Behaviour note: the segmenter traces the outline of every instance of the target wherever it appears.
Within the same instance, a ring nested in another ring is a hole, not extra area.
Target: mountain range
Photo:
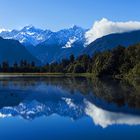
[[[68,29],[64,29],[57,32],[54,32],[50,30],[45,30],[37,28],[33,26],[26,26],[20,30],[2,31],[0,34],[1,38],[0,41],[2,51],[0,53],[0,62],[4,60],[7,60],[13,63],[14,61],[22,59],[33,60],[37,63],[40,61],[42,64],[51,63],[56,61],[60,61],[64,58],[68,58],[71,54],[74,54],[76,58],[77,57],[82,54],[87,54],[92,55],[97,52],[101,52],[119,46],[117,45],[122,45],[126,47],[140,42],[140,30],[122,33],[119,33],[107,35],[97,39],[90,44],[86,46],[85,44],[87,43],[86,34],[88,30],[82,28],[78,26],[74,26]],[[12,46],[14,47],[8,47],[12,44],[8,45],[3,45],[3,41],[10,43],[15,41],[11,41],[13,40],[17,40],[15,44],[13,43]],[[7,40],[5,40],[1,39],[3,38]],[[4,52],[3,50],[4,48],[5,50]],[[24,57],[27,56],[29,57]]]
[[[79,43],[79,41],[81,42],[83,41],[86,30],[82,28],[75,25],[75,26],[72,27],[68,29],[64,29],[57,32],[52,32],[54,31],[40,29],[36,28],[33,26],[26,26],[20,30],[2,31],[0,34],[0,36],[6,39],[11,39],[18,40],[18,41],[26,46],[31,45],[36,46],[43,43],[43,44],[50,45],[62,45],[63,47],[64,48],[71,47],[69,46],[74,43],[74,42],[78,40]],[[67,43],[70,42],[71,44],[70,44]]]
[[[85,33],[87,30],[77,26],[73,26],[72,28],[66,29],[61,30],[57,32],[53,32],[49,30],[44,30],[36,28],[33,26],[27,26],[22,29],[18,31],[19,30],[5,31],[1,32],[0,35],[2,37],[5,39],[11,39],[18,40],[21,44],[25,46],[28,51],[43,63],[51,62],[60,60],[65,57],[69,57],[70,54],[73,54],[77,56],[80,51],[84,48],[84,44],[86,40],[85,37]]]

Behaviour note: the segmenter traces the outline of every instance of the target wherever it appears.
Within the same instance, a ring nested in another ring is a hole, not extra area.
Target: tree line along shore
[[[125,77],[140,77],[140,44],[136,44],[136,45],[129,46],[128,48],[122,47],[124,46],[119,46],[112,50],[108,50],[103,52],[97,52],[92,56],[90,56],[86,54],[80,55],[80,56],[76,58],[72,55],[67,59],[63,59],[59,62],[55,62],[41,66],[37,66],[34,62],[29,62],[25,60],[21,60],[20,63],[15,62],[12,66],[7,62],[9,61],[3,61],[0,66],[0,73],[3,74],[22,74],[20,73],[25,74],[47,75],[45,74],[52,75],[62,75],[67,74],[72,75],[70,74],[77,75],[87,75],[95,77],[105,77],[103,76],[118,77],[122,78]]]

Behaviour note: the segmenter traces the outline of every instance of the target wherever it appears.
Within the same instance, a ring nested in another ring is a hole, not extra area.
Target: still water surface
[[[53,77],[46,78],[8,78],[0,79],[0,140],[94,140],[100,140],[104,139],[111,140],[125,139],[129,140],[136,139],[134,140],[140,139],[140,92],[138,84],[132,84],[118,81],[106,80],[95,80],[83,78],[75,78]]]

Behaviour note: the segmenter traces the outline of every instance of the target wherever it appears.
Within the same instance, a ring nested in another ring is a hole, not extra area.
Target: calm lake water
[[[95,80],[83,78],[75,78],[53,77],[49,77],[47,78],[6,78],[0,79],[0,140],[100,140],[104,139],[111,140],[125,139],[130,140],[140,140],[140,90],[139,83],[135,83],[131,84],[120,81],[104,80]]]

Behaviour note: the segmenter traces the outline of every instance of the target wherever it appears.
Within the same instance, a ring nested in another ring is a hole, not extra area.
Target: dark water
[[[111,140],[125,139],[130,140],[140,140],[140,90],[139,83],[135,82],[131,83],[121,82],[123,81],[101,80],[103,81],[83,78],[63,78],[49,77],[47,78],[6,78],[0,79],[0,140],[100,140],[104,139]]]

